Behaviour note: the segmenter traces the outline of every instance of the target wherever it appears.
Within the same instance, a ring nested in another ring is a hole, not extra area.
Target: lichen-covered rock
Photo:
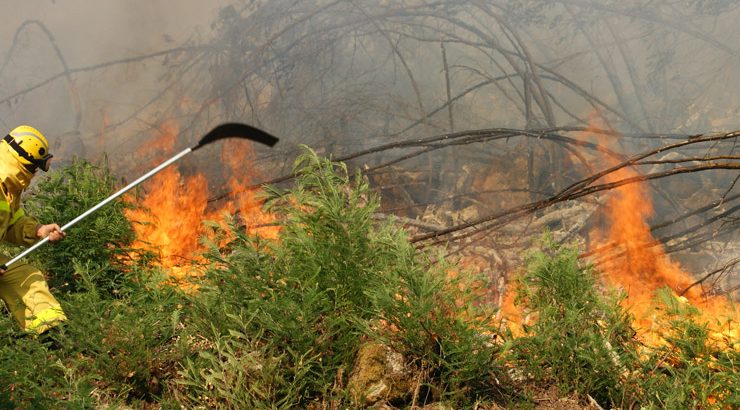
[[[412,393],[412,382],[410,373],[405,367],[403,355],[382,344],[374,342],[370,342],[363,345],[359,350],[355,364],[348,381],[348,388],[356,405],[366,407],[381,402],[391,402],[404,399]]]

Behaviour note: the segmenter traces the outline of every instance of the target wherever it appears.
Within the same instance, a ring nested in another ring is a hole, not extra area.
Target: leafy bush
[[[740,384],[740,376],[737,368],[740,358],[737,339],[733,340],[731,335],[711,338],[707,323],[698,322],[698,310],[680,300],[669,289],[665,288],[658,292],[658,300],[663,309],[662,314],[659,319],[660,328],[665,329],[662,335],[666,343],[651,350],[643,362],[634,382],[636,395],[645,408],[687,408],[698,409],[721,408],[740,408],[740,395],[737,388]]]
[[[77,276],[74,267],[77,262],[91,267],[91,271],[97,272],[94,282],[103,288],[113,291],[123,279],[122,274],[126,269],[125,265],[131,251],[128,247],[134,238],[134,232],[130,223],[123,213],[126,204],[120,200],[116,200],[95,212],[67,230],[67,237],[62,241],[40,247],[32,256],[35,265],[51,274],[50,285],[58,289],[76,291]],[[63,168],[53,171],[31,188],[24,205],[28,213],[38,218],[41,223],[57,223],[61,226],[72,220],[115,192],[119,183],[111,174],[106,164],[95,165],[84,160],[76,160]]]
[[[102,403],[124,403],[141,400],[153,400],[164,392],[171,376],[176,374],[172,364],[180,361],[172,340],[175,331],[179,326],[178,306],[181,301],[175,289],[158,285],[163,278],[141,265],[124,260],[129,251],[126,247],[134,236],[131,226],[123,214],[124,204],[116,200],[70,229],[65,240],[39,248],[32,256],[35,265],[52,273],[51,284],[70,292],[60,293],[54,290],[69,319],[62,325],[37,338],[21,333],[5,315],[0,320],[0,338],[6,341],[0,347],[0,408],[93,408]],[[37,217],[43,223],[66,223],[113,193],[116,184],[105,164],[97,166],[84,161],[77,161],[60,170],[52,172],[31,189],[30,196],[24,204],[29,214]]]
[[[519,396],[504,367],[544,387],[559,386],[563,392],[591,395],[604,406],[627,408],[738,408],[737,340],[717,338],[707,326],[696,321],[695,310],[666,291],[659,293],[664,308],[660,323],[665,343],[648,351],[634,340],[627,312],[619,306],[619,299],[600,290],[594,271],[578,262],[576,248],[555,245],[549,239],[529,258],[527,270],[519,280],[519,300],[533,319],[525,335],[503,345],[498,337],[492,308],[485,299],[487,280],[459,269],[439,256],[417,251],[409,242],[405,232],[390,222],[379,222],[372,218],[379,202],[359,176],[351,179],[345,167],[306,151],[296,162],[297,185],[287,192],[270,191],[270,209],[282,217],[278,240],[266,240],[246,232],[233,220],[228,230],[214,227],[221,236],[211,237],[208,270],[197,290],[185,295],[179,289],[164,285],[166,273],[145,264],[123,264],[114,248],[105,245],[104,238],[119,238],[125,245],[129,226],[120,219],[121,204],[100,229],[110,229],[95,248],[56,254],[65,248],[50,245],[48,261],[61,260],[74,290],[58,296],[70,320],[37,339],[21,333],[7,314],[0,316],[0,408],[327,408],[360,407],[347,384],[361,345],[383,346],[402,354],[413,388],[392,405],[402,408],[440,400],[457,409],[504,402],[513,406],[533,406]],[[66,197],[82,191],[106,196],[112,187],[108,171],[80,162],[38,191],[50,196],[30,199],[55,206],[33,209],[45,221],[73,218],[77,211],[49,216],[43,212],[57,212]],[[80,241],[73,232],[64,242]],[[114,269],[115,281],[108,280],[110,269]]]
[[[444,269],[429,270],[428,257],[416,253],[403,232],[389,224],[376,224],[371,217],[379,202],[359,175],[352,180],[343,164],[335,164],[308,150],[296,160],[296,186],[286,193],[272,190],[269,209],[283,216],[278,241],[269,242],[234,229],[228,234],[233,239],[226,248],[213,247],[208,256],[213,263],[197,298],[193,299],[194,338],[205,342],[197,357],[186,361],[183,382],[193,403],[206,401],[213,407],[248,408],[293,408],[328,402],[348,404],[344,376],[348,374],[361,343],[368,337],[386,340],[406,355],[409,364],[425,371],[428,377],[422,382],[459,403],[471,403],[494,384],[492,374],[497,372],[496,354],[500,349],[485,334],[489,317],[474,306],[477,298],[459,291],[456,283],[448,283]]]
[[[179,348],[176,342],[178,333],[182,328],[182,298],[176,288],[160,285],[163,278],[154,276],[149,272],[123,284],[118,298],[111,299],[105,290],[96,288],[90,266],[75,266],[80,282],[75,293],[66,294],[60,300],[69,318],[62,327],[55,328],[38,338],[33,338],[18,331],[15,326],[4,326],[9,320],[6,314],[0,320],[0,408],[98,408],[101,404],[114,406],[150,402],[167,403],[177,371],[185,350]]]
[[[519,302],[534,318],[534,324],[525,327],[526,335],[515,340],[514,349],[520,368],[543,386],[555,384],[564,392],[576,392],[584,395],[589,394],[604,406],[622,402],[622,384],[636,356],[636,347],[628,314],[620,306],[616,297],[605,297],[597,290],[595,273],[590,267],[581,265],[578,260],[578,250],[574,247],[561,247],[546,237],[541,250],[534,253],[529,259],[526,271],[517,284]]]
[[[630,327],[631,319],[615,297],[602,294],[598,287],[595,274],[590,267],[579,264],[577,248],[557,246],[546,236],[542,249],[530,257],[527,270],[518,283],[518,300],[534,318],[534,323],[525,328],[527,334],[514,340],[514,352],[520,369],[544,387],[555,384],[564,392],[573,392],[593,397],[603,406],[630,408],[638,405],[642,408],[737,408],[740,402],[736,387],[740,381],[736,367],[740,356],[731,333],[711,340],[708,325],[697,322],[697,309],[681,301],[668,288],[658,291],[658,301],[663,311],[657,323],[663,343],[656,347],[648,347],[639,343]]]
[[[395,258],[395,264],[390,266],[377,285],[369,287],[366,291],[376,307],[375,317],[389,325],[374,333],[410,359],[423,384],[421,402],[439,399],[468,406],[476,400],[493,401],[505,401],[513,398],[514,390],[503,367],[506,347],[497,341],[496,310],[484,297],[489,285],[487,278],[470,272],[453,270],[440,256],[434,265],[423,255],[419,255],[402,232],[395,232],[394,246],[380,250],[382,255]],[[381,331],[388,328],[398,331]]]

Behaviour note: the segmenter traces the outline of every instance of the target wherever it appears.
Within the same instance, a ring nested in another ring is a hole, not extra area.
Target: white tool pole
[[[189,147],[169,159],[147,173],[110,196],[61,227],[61,231],[65,231],[83,219],[128,191],[154,175],[166,167],[193,151],[192,147]],[[47,236],[31,246],[1,266],[0,269],[7,270],[9,266],[15,263],[41,246],[49,240]]]
[[[194,146],[185,149],[120,190],[102,201],[60,228],[62,232],[91,214],[149,178],[176,161],[188,154],[206,145],[218,140],[225,138],[239,138],[248,139],[272,147],[278,142],[277,138],[264,131],[246,124],[236,123],[225,123],[214,128],[210,131]],[[13,264],[39,247],[48,242],[48,237],[39,241],[21,253],[4,264],[0,266],[0,270],[7,270],[9,266]]]

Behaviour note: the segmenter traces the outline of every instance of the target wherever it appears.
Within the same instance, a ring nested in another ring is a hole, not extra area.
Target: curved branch
[[[639,12],[631,10],[621,10],[615,7],[596,1],[592,1],[586,2],[578,0],[557,0],[562,3],[567,4],[572,4],[583,8],[594,9],[625,16],[650,22],[657,23],[670,27],[678,31],[685,33],[710,45],[720,50],[737,59],[740,59],[740,52],[739,52],[720,42],[708,34],[692,27],[698,27],[695,25],[690,25],[665,19],[658,16],[650,10],[644,7],[640,8]]]
[[[666,171],[632,177],[605,184],[589,186],[596,181],[606,175],[625,167],[632,166],[640,160],[661,152],[692,144],[707,142],[714,142],[737,138],[740,134],[740,130],[731,133],[693,138],[686,141],[669,145],[634,156],[630,159],[596,174],[581,180],[564,189],[557,194],[547,199],[530,203],[489,215],[484,216],[468,222],[452,226],[435,234],[422,235],[412,238],[412,243],[433,239],[437,240],[434,244],[444,242],[438,237],[475,227],[477,231],[484,229],[488,230],[512,219],[552,205],[556,203],[575,199],[598,192],[615,188],[624,185],[678,174],[696,172],[712,169],[740,169],[740,163],[735,162],[702,164],[690,167],[681,167]],[[476,232],[459,235],[449,240],[455,240],[470,236]],[[490,224],[497,221],[501,223]]]
[[[175,54],[187,51],[198,51],[206,48],[209,46],[190,46],[186,47],[179,47],[139,56],[113,60],[89,66],[68,69],[30,86],[22,90],[0,99],[0,103],[6,103],[18,97],[31,92],[53,82],[59,78],[67,75],[98,70],[104,68],[116,65],[142,61],[147,59],[159,57],[171,54]]]
[[[20,33],[27,27],[34,25],[39,27],[46,36],[55,52],[56,55],[63,67],[63,71],[60,76],[66,76],[69,89],[69,93],[76,111],[75,130],[78,130],[82,119],[82,106],[79,94],[76,87],[74,80],[71,75],[69,67],[64,56],[59,48],[53,35],[43,23],[37,20],[27,20],[19,26],[15,33],[12,44],[5,61],[0,69],[0,76],[10,61],[13,53],[17,44]]]
[[[426,246],[463,239],[480,232],[490,230],[504,225],[513,220],[557,203],[577,199],[594,193],[613,189],[625,185],[680,174],[697,172],[715,169],[733,169],[740,170],[740,163],[718,163],[701,165],[693,167],[678,168],[668,171],[627,178],[613,182],[593,186],[564,195],[562,192],[545,200],[530,203],[489,215],[464,223],[452,226],[432,234],[419,235],[409,239],[413,243],[434,239],[436,240]],[[463,233],[446,240],[440,239],[442,236],[465,230],[470,228],[476,228],[471,232]]]
[[[704,276],[691,284],[679,293],[679,296],[682,296],[692,288],[697,285],[701,284],[711,277],[719,274],[720,275],[729,272],[731,272],[740,261],[740,257],[731,260],[722,267],[708,273]]]

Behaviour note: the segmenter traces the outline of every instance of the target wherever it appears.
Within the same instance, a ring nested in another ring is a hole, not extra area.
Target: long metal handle
[[[71,227],[94,212],[101,208],[139,184],[148,179],[169,165],[193,151],[192,147],[185,149],[171,158],[129,184],[72,220],[60,228],[62,232]],[[3,270],[7,270],[9,266],[15,263],[41,246],[50,240],[46,237],[26,249],[18,255],[13,258],[0,267]]]

